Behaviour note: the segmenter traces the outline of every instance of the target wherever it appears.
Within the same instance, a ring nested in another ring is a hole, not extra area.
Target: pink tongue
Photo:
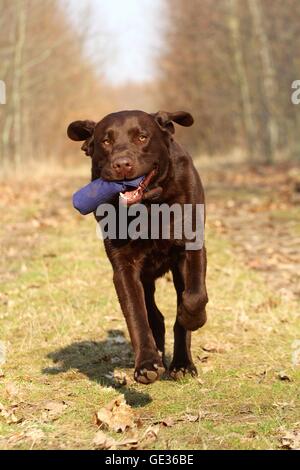
[[[139,186],[136,190],[130,191],[128,191],[124,193],[120,193],[120,200],[123,204],[132,205],[132,204],[140,202],[142,200],[143,194],[144,193],[143,189]]]
[[[131,205],[135,203],[137,203],[141,201],[144,193],[151,180],[156,173],[156,170],[152,170],[142,181],[139,185],[137,189],[123,193],[120,193],[120,200],[123,204],[127,205]]]

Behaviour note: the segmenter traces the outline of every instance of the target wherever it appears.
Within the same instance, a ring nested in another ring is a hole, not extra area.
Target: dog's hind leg
[[[148,281],[143,283],[145,297],[145,301],[148,315],[148,320],[159,352],[162,356],[162,360],[165,366],[165,329],[164,318],[162,314],[158,308],[155,301],[155,281]]]

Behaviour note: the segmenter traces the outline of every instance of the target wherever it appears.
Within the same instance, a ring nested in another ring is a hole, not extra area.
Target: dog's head
[[[68,127],[67,133],[70,139],[84,142],[81,148],[86,154],[92,158],[93,178],[100,177],[110,181],[115,180],[133,179],[148,174],[155,169],[161,179],[167,171],[170,160],[170,142],[175,131],[173,122],[183,126],[192,126],[193,118],[189,113],[181,111],[172,113],[161,111],[154,114],[150,114],[140,111],[123,111],[110,114],[97,123],[88,120],[72,122]]]

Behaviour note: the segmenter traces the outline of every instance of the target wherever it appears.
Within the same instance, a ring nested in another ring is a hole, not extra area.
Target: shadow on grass
[[[66,372],[71,369],[75,369],[86,376],[91,380],[96,382],[104,386],[110,386],[118,389],[124,396],[128,404],[134,407],[142,407],[152,401],[150,395],[125,386],[116,386],[113,382],[113,373],[115,368],[123,368],[134,367],[134,360],[131,346],[126,339],[123,332],[119,330],[109,330],[107,339],[99,342],[93,341],[86,341],[76,342],[48,354],[47,358],[51,359],[57,366],[45,368],[41,371],[45,374],[55,375]]]

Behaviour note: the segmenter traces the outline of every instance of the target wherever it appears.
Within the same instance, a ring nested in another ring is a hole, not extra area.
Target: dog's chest
[[[151,245],[148,249],[143,260],[142,267],[141,271],[142,277],[150,278],[154,279],[160,277],[170,270],[175,264],[177,264],[181,253],[183,249],[183,247],[176,245],[168,240],[158,240],[156,241],[152,241]]]

